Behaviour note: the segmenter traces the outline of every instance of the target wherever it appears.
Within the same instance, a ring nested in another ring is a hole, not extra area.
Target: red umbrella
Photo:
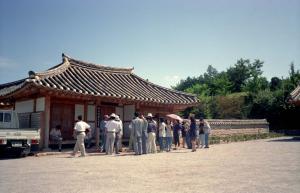
[[[165,116],[171,119],[178,120],[181,122],[184,120],[179,116],[175,114],[168,114]]]

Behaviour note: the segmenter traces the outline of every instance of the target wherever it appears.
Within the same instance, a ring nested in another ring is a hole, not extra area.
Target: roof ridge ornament
[[[33,71],[29,71],[28,74],[29,78],[34,79],[36,75],[37,74]]]
[[[64,53],[62,53],[62,59],[63,63],[69,60],[71,58],[69,56]]]
[[[52,68],[50,68],[50,69],[43,72],[34,73],[37,75],[35,76],[38,76],[44,77],[53,76],[59,74],[63,72],[70,66],[70,62],[69,61],[70,57],[63,53],[62,54],[62,63]]]

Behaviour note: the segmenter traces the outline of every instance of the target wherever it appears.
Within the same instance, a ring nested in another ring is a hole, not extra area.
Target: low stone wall
[[[212,119],[207,119],[212,129],[212,130],[211,134],[220,136],[225,135],[236,135],[249,134],[253,134],[268,133],[269,131],[269,124],[266,119],[257,119],[237,120],[232,120]]]

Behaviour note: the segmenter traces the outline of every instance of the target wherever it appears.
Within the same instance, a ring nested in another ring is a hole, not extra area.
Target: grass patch
[[[221,142],[226,143],[242,141],[247,141],[259,139],[275,138],[284,136],[283,134],[271,132],[270,133],[266,133],[250,134],[237,134],[221,136],[213,135],[209,137],[209,143],[212,144],[220,144]]]

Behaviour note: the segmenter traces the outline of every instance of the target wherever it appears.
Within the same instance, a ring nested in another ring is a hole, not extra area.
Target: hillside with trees
[[[270,124],[270,128],[274,130],[285,129],[297,129],[296,121],[300,114],[300,109],[289,102],[289,95],[296,87],[300,81],[300,71],[296,70],[293,63],[290,64],[289,72],[289,76],[285,78],[276,77],[272,77],[270,81],[263,75],[262,67],[264,62],[260,60],[251,61],[248,59],[240,59],[232,66],[225,71],[220,72],[211,65],[209,65],[205,73],[197,77],[189,77],[179,82],[173,89],[190,93],[196,94],[200,101],[199,106],[187,109],[181,114],[186,117],[191,113],[199,117],[219,119],[239,119],[266,118]]]

